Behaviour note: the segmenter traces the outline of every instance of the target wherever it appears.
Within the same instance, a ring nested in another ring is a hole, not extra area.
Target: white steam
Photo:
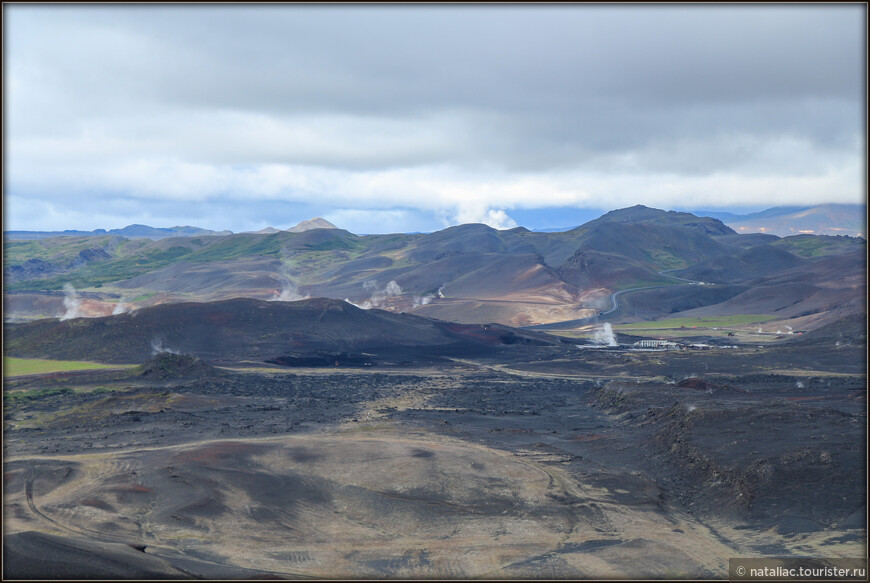
[[[616,338],[610,323],[604,323],[603,327],[595,332],[593,335],[592,340],[595,344],[611,346],[617,346]]]
[[[413,303],[413,308],[421,306],[426,305],[432,301],[436,297],[433,295],[426,295],[421,297],[419,296],[414,296]]]
[[[117,315],[125,313],[131,311],[129,305],[123,301],[123,299],[117,303],[113,310],[112,315]]]
[[[413,303],[413,308],[429,304],[432,300],[444,298],[443,291],[446,284],[442,284],[437,290],[434,294],[427,294],[423,296],[414,296]]]
[[[377,282],[374,280],[369,280],[363,283],[363,288],[367,290],[374,290],[369,298],[360,304],[356,304],[346,299],[346,301],[362,309],[384,308],[387,298],[401,296],[402,290],[395,280],[391,280],[382,290],[377,290]]]
[[[434,294],[428,294],[421,296],[414,295],[413,299],[413,303],[412,308],[417,308],[417,307],[426,305],[430,303],[436,299],[444,298],[442,291],[445,287],[442,284]]]
[[[281,276],[282,288],[280,292],[275,290],[272,297],[267,301],[280,301],[285,302],[305,300],[310,298],[310,294],[302,294],[296,285],[291,281],[289,273],[285,270],[283,270]]]
[[[63,287],[65,294],[63,302],[65,312],[60,318],[60,320],[68,320],[68,319],[80,317],[80,312],[81,302],[75,289],[71,284],[65,283]]]
[[[402,290],[395,280],[391,280],[385,288],[384,293],[389,296],[397,296],[401,294]]]
[[[804,388],[804,384],[800,381],[796,381],[795,385],[796,387],[796,388],[800,389]]]
[[[297,287],[288,282],[279,293],[276,291],[273,297],[268,300],[271,301],[281,301],[285,302],[305,300],[310,298],[310,294],[301,294]]]
[[[161,353],[180,354],[179,352],[168,347],[164,347],[162,339],[154,338],[151,342],[152,355],[156,356],[156,355]]]

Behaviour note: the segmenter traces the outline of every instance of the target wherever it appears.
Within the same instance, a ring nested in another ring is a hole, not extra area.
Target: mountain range
[[[866,238],[866,208],[861,205],[837,204],[826,204],[815,206],[789,206],[775,207],[758,212],[746,214],[738,214],[720,211],[694,210],[687,213],[701,217],[716,218],[739,233],[763,233],[785,236],[800,234],[833,235],[843,235]],[[41,239],[60,236],[86,236],[117,235],[127,238],[146,238],[154,240],[170,237],[208,235],[224,235],[233,234],[230,230],[215,231],[189,226],[165,228],[158,228],[136,224],[119,229],[84,231],[75,230],[55,231],[4,231],[4,237],[8,240],[20,240]],[[338,228],[330,222],[320,217],[300,222],[286,231],[297,232],[317,228]],[[561,232],[571,230],[573,227],[531,229],[535,232]],[[274,227],[267,227],[252,233],[261,234],[273,234],[282,230]],[[409,234],[423,234],[418,232]]]
[[[135,224],[118,229],[98,229],[91,231],[68,230],[62,231],[4,231],[4,238],[8,240],[28,240],[58,237],[81,237],[111,235],[132,239],[146,239],[157,240],[170,237],[176,237],[210,235],[229,235],[232,231],[214,231],[191,226],[177,226],[169,228],[158,228],[145,225]]]
[[[784,236],[803,234],[826,235],[843,235],[866,238],[866,208],[860,205],[838,204],[827,204],[816,206],[790,206],[776,207],[759,212],[742,215],[724,212],[692,211],[694,215],[710,217],[718,219],[739,233],[763,233]]]
[[[842,315],[863,311],[865,292],[865,240],[844,236],[740,234],[716,218],[638,206],[611,212],[566,232],[538,233],[521,227],[500,231],[481,224],[462,225],[427,234],[356,235],[338,228],[172,237],[152,241],[109,234],[6,242],[4,268],[6,280],[5,311],[7,321],[49,317],[102,316],[161,303],[216,301],[239,297],[288,301],[317,297],[345,300],[364,308],[376,308],[469,324],[496,322],[516,327],[586,319],[618,305],[611,318],[648,319],[679,313],[766,314],[800,328],[814,327]]]
[[[157,240],[174,237],[215,236],[234,234],[228,230],[216,231],[190,226],[177,226],[169,228],[158,228],[145,225],[133,224],[120,229],[98,229],[91,231],[68,230],[62,231],[4,231],[4,237],[8,240],[25,240],[42,239],[56,237],[81,237],[111,235],[115,235],[130,239],[144,239]],[[320,217],[303,221],[286,230],[290,232],[298,232],[318,228],[337,228],[333,224]],[[261,234],[270,234],[282,231],[273,227],[267,227],[254,233]]]

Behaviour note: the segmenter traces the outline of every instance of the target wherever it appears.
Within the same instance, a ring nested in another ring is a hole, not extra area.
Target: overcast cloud
[[[4,5],[5,229],[114,229],[137,221],[163,227],[182,224],[237,231],[273,226],[284,228],[317,214],[357,233],[433,230],[464,222],[484,222],[503,229],[517,225],[511,214],[523,209],[618,208],[640,203],[665,209],[865,202],[865,6],[861,5],[777,6],[220,6],[138,6]]]

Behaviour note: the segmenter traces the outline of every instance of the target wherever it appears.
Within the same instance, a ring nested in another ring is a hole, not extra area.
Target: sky
[[[136,223],[162,227],[188,225],[238,232],[271,226],[283,229],[318,215],[355,233],[422,232],[478,221],[497,228],[550,228],[576,226],[609,210],[640,204],[663,209],[749,211],[784,205],[866,204],[866,7],[862,5],[469,5],[459,6],[331,5],[3,5],[4,230],[110,229]]]

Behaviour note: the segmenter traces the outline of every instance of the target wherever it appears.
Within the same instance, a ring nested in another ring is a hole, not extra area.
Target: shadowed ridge
[[[9,579],[189,579],[190,575],[174,567],[164,560],[137,550],[128,545],[117,543],[101,543],[77,537],[67,537],[31,531],[4,536],[3,578]]]
[[[64,321],[52,319],[7,326],[6,348],[9,355],[67,360],[93,360],[110,363],[141,363],[151,358],[154,352],[177,353],[159,357],[151,374],[205,374],[205,364],[184,361],[191,356],[212,361],[262,360],[282,355],[319,352],[374,353],[389,361],[402,361],[427,356],[462,356],[472,352],[487,352],[515,344],[557,344],[559,340],[506,327],[474,324],[467,325],[453,324],[410,314],[361,309],[341,300],[318,298],[289,302],[237,298],[215,302],[162,304],[124,314],[99,318],[77,318]]]
[[[3,536],[3,580],[23,579],[44,580],[180,580],[196,579],[217,580],[265,580],[284,579],[273,573],[216,563],[170,552],[157,557],[147,545],[100,542],[80,537],[56,535],[34,531],[25,531]]]

